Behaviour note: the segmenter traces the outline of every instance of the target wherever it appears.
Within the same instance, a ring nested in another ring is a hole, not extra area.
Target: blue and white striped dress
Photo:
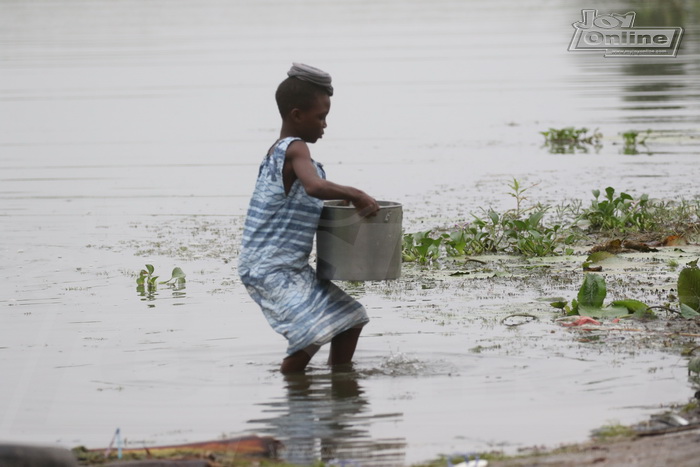
[[[260,306],[271,327],[288,340],[288,356],[313,345],[327,344],[336,335],[351,328],[363,325],[369,321],[364,307],[331,282],[318,279],[314,270],[309,263],[315,234],[323,205],[323,201],[308,195],[299,180],[295,180],[288,195],[285,194],[282,171],[284,164],[286,151],[290,143],[301,138],[289,137],[279,141],[261,163],[255,189],[248,208],[238,266],[239,275],[249,294]],[[319,176],[325,179],[325,173],[321,165],[314,161]]]

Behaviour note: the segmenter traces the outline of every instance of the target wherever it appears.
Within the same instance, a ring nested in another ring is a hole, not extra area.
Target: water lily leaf
[[[583,306],[594,308],[602,308],[603,303],[607,293],[606,288],[605,281],[603,277],[597,274],[586,274],[584,281],[577,295],[578,302],[580,307]]]
[[[618,300],[614,301],[609,305],[616,307],[625,307],[630,313],[643,312],[648,309],[648,305],[640,301],[631,299],[626,299],[622,300]]]
[[[688,267],[684,268],[679,275],[677,287],[679,300],[682,309],[683,305],[684,305],[695,311],[699,311],[700,307],[700,268],[697,267],[697,261],[688,263]]]
[[[614,301],[609,305],[617,307],[623,307],[627,308],[628,312],[632,314],[634,318],[643,319],[651,319],[656,318],[655,313],[649,309],[648,305],[640,301],[631,299],[626,299],[622,300],[618,300]]]
[[[592,253],[587,257],[586,262],[593,263],[598,263],[610,258],[615,257],[615,255],[607,251],[599,251]]]
[[[579,315],[594,318],[618,318],[626,316],[630,313],[627,308],[622,306],[609,306],[604,308],[598,307],[588,306],[579,304]]]
[[[700,316],[700,313],[699,313],[687,305],[683,303],[681,303],[680,308],[680,313],[684,318],[689,319],[695,318],[699,316]]]
[[[553,308],[563,309],[567,306],[567,302],[565,301],[552,301],[554,302],[550,302],[550,306],[555,307]]]

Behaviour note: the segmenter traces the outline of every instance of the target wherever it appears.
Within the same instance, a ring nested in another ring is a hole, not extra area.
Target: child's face
[[[308,143],[314,143],[323,136],[324,130],[327,126],[326,119],[330,109],[330,96],[323,94],[318,94],[314,104],[306,111],[299,110],[295,118],[297,130],[301,138]]]

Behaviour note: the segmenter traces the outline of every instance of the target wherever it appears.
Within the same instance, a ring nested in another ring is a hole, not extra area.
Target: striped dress
[[[365,309],[355,300],[331,282],[318,279],[314,270],[309,263],[315,234],[323,205],[323,201],[308,195],[299,180],[295,180],[288,195],[285,194],[282,171],[284,164],[286,151],[290,143],[301,138],[289,137],[278,141],[261,163],[256,184],[247,213],[238,265],[239,275],[249,294],[260,307],[272,328],[288,340],[287,354],[290,355],[309,346],[326,344],[336,335],[351,328],[363,325],[369,321]],[[314,161],[319,176],[325,179],[325,173],[321,165]]]

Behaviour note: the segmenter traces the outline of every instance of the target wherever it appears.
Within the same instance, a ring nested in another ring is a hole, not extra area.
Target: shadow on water
[[[404,438],[382,439],[372,439],[370,427],[380,419],[393,422],[401,420],[402,413],[372,414],[367,397],[361,383],[362,375],[355,371],[345,371],[288,375],[284,377],[286,396],[260,404],[269,417],[251,420],[247,422],[258,432],[267,434],[281,441],[284,446],[279,457],[288,462],[299,465],[310,465],[320,460],[326,463],[344,465],[400,465],[404,463],[405,442]]]

